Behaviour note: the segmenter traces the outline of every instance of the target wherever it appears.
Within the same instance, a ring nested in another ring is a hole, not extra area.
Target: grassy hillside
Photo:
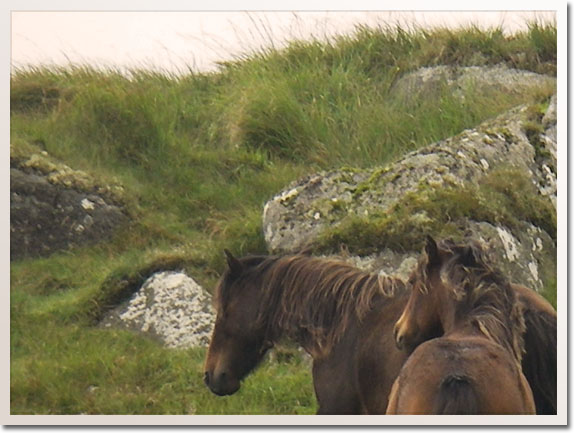
[[[11,144],[23,152],[44,151],[74,168],[85,170],[96,178],[121,183],[133,224],[111,241],[44,258],[11,263],[11,413],[54,414],[186,414],[239,413],[274,414],[313,413],[316,408],[308,366],[298,355],[272,360],[246,380],[240,392],[228,398],[213,397],[201,383],[203,350],[168,350],[147,339],[123,332],[94,328],[103,310],[126,291],[126,281],[138,285],[149,271],[162,264],[179,265],[210,290],[224,267],[223,247],[239,254],[267,252],[261,231],[261,207],[275,193],[295,178],[315,171],[346,166],[368,167],[391,161],[406,152],[460,132],[521,103],[541,103],[556,90],[543,88],[530,95],[467,92],[464,101],[443,90],[426,101],[392,98],[388,92],[396,77],[423,66],[500,64],[552,75],[556,74],[556,28],[530,23],[526,31],[507,37],[498,29],[427,30],[363,29],[330,42],[296,42],[284,49],[253,53],[238,61],[223,63],[218,73],[177,76],[135,70],[129,78],[116,71],[80,66],[66,68],[44,67],[15,71],[11,78]]]

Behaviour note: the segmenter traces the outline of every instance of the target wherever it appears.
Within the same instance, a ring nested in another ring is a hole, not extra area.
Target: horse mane
[[[298,255],[245,257],[239,260],[245,268],[243,274],[228,285],[219,285],[216,296],[217,306],[221,307],[227,303],[227,288],[232,284],[240,287],[250,285],[260,287],[259,314],[258,323],[267,327],[269,337],[275,338],[285,335],[298,341],[311,352],[323,353],[334,345],[354,321],[361,319],[374,305],[379,298],[392,298],[399,290],[404,289],[404,282],[398,279],[379,274],[368,273],[339,260]],[[226,272],[222,281],[231,280]]]
[[[457,244],[451,240],[444,240],[438,243],[439,248],[451,257],[441,265],[440,276],[443,284],[452,290],[453,298],[456,302],[456,321],[466,320],[469,324],[474,326],[485,336],[508,350],[520,365],[524,351],[523,335],[525,331],[525,322],[523,314],[523,307],[511,285],[502,272],[490,265],[485,253],[479,244],[473,241],[465,244]]]

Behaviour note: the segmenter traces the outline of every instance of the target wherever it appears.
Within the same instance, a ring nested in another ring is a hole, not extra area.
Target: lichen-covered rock
[[[555,275],[556,263],[555,257],[556,249],[555,243],[545,231],[528,223],[522,223],[521,229],[514,231],[502,226],[497,226],[484,222],[469,222],[469,235],[481,243],[494,264],[498,264],[500,269],[514,282],[522,284],[537,290],[542,290],[546,280]]]
[[[331,255],[332,258],[338,258],[360,269],[373,273],[378,273],[399,278],[403,280],[407,280],[417,264],[418,256],[418,252],[398,252],[391,249],[385,249],[377,253],[365,256],[355,255]]]
[[[554,144],[555,137],[548,133],[557,122],[552,107],[541,120],[534,120],[533,110],[526,106],[522,106],[455,136],[410,153],[395,163],[383,167],[364,170],[346,169],[315,174],[294,182],[264,205],[263,227],[266,243],[272,253],[295,252],[314,245],[328,228],[338,228],[351,218],[394,215],[410,195],[441,188],[459,188],[472,185],[495,174],[497,169],[514,168],[534,185],[536,194],[556,205],[556,146],[549,146],[546,153],[541,150],[545,135]],[[508,226],[464,219],[459,224],[459,231],[485,243],[496,259],[519,282],[540,290],[548,270],[554,270],[555,243],[546,231],[521,220]],[[369,270],[377,270],[406,277],[418,254],[392,246],[368,257],[355,259],[356,252],[351,252],[350,260]],[[415,227],[424,226],[430,223],[431,218],[424,210],[404,217]]]
[[[341,171],[325,172],[304,178],[292,184],[265,204],[263,227],[265,239],[269,248],[273,252],[294,252],[306,247],[308,241],[316,235],[323,227],[339,220],[348,212],[356,200],[353,196],[358,186],[370,176],[370,172],[364,171],[345,170]]]
[[[123,186],[119,184],[117,180],[113,179],[106,183],[83,171],[73,169],[66,165],[56,160],[45,151],[35,146],[24,143],[17,144],[19,145],[10,144],[10,167],[19,169],[27,173],[31,173],[46,177],[47,181],[54,185],[73,189],[78,191],[89,192],[99,195],[109,203],[121,206],[125,202]]]
[[[67,250],[85,244],[99,242],[108,238],[129,219],[121,204],[120,197],[123,188],[117,185],[99,185],[87,174],[81,171],[75,171],[65,165],[55,162],[44,153],[31,153],[26,155],[17,148],[11,147],[10,189],[10,254],[12,260],[49,255],[60,250]]]
[[[523,223],[520,231],[512,231],[505,227],[492,225],[486,222],[477,222],[469,220],[463,225],[463,232],[469,238],[480,242],[492,263],[499,265],[500,270],[504,272],[512,282],[518,283],[539,291],[543,289],[546,280],[552,278],[554,274],[556,263],[554,256],[556,248],[555,243],[545,231],[528,223]],[[375,273],[381,273],[407,280],[418,261],[419,252],[397,252],[390,249],[386,249],[380,252],[368,256],[348,255],[341,255],[341,259],[361,269]]]
[[[542,146],[544,151],[540,153],[539,161],[542,177],[541,189],[545,195],[550,195],[556,208],[556,179],[557,157],[557,97],[554,95],[541,121],[543,131],[539,135],[539,142],[537,146]]]
[[[549,105],[542,119],[543,124],[546,132],[547,137],[556,145],[556,141],[557,133],[556,135],[557,125],[557,96],[553,96]],[[556,146],[554,149],[554,153],[556,156]]]
[[[157,338],[168,347],[175,348],[184,348],[208,345],[215,319],[210,296],[199,284],[182,272],[167,271],[154,273],[133,296],[130,300],[110,311],[101,322],[101,326],[135,330]]]

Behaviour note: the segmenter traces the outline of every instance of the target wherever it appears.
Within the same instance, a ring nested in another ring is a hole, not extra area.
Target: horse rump
[[[474,388],[471,382],[467,377],[458,375],[448,375],[441,383],[433,408],[434,414],[441,415],[454,415],[461,414],[470,415],[479,413],[478,399]]]

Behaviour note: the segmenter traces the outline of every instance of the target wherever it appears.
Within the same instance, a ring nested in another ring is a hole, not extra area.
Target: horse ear
[[[232,253],[226,249],[224,249],[224,252],[226,256],[229,269],[234,276],[236,276],[240,275],[243,269],[243,267],[241,263],[238,259],[234,257]]]
[[[469,245],[465,248],[465,250],[463,256],[463,261],[462,261],[464,266],[472,266],[476,264],[477,260],[475,252],[473,246]]]
[[[429,235],[427,235],[426,240],[425,251],[428,258],[428,264],[434,264],[438,263],[440,259],[440,255],[438,246],[435,240]]]
[[[310,256],[312,255],[313,251],[313,247],[309,245],[305,246],[305,247],[298,251],[297,255]]]

